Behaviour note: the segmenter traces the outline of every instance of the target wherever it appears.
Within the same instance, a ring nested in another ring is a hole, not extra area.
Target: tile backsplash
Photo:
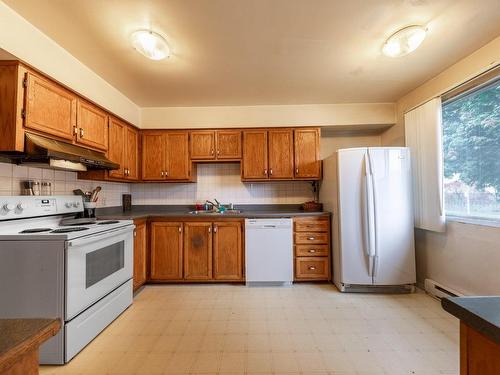
[[[248,204],[297,204],[314,199],[310,182],[295,181],[264,183],[242,183],[240,179],[240,163],[199,164],[197,170],[197,183],[137,183],[133,184],[98,181],[78,180],[76,172],[71,172],[21,166],[5,163],[0,163],[0,195],[21,195],[21,180],[32,179],[51,182],[53,193],[61,195],[72,194],[73,190],[79,188],[85,191],[91,190],[99,185],[102,189],[98,203],[99,207],[121,206],[121,194],[131,193],[133,205],[150,204],[193,204],[197,202],[202,203],[207,199],[212,200],[216,198],[223,203]]]
[[[130,185],[125,183],[114,183],[98,181],[77,180],[77,172],[60,171],[56,170],[21,166],[5,163],[0,163],[0,195],[21,195],[21,181],[29,179],[44,181],[50,181],[52,184],[53,195],[64,195],[73,194],[73,190],[79,188],[85,191],[93,190],[97,186],[101,186],[102,190],[99,195],[98,206],[101,207],[120,206],[122,193],[130,193]]]
[[[132,201],[134,205],[151,204],[185,204],[202,203],[206,200],[212,200],[216,198],[222,203],[249,204],[297,204],[314,199],[310,182],[297,181],[256,183],[245,183],[241,182],[239,163],[217,163],[205,164],[199,163],[197,169],[197,183],[189,183],[167,184],[160,183],[144,184],[131,184]]]

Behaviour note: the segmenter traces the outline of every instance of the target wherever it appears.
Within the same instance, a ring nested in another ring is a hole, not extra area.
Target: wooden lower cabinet
[[[194,220],[181,222],[159,221],[151,221],[150,226],[150,267],[149,280],[154,282],[183,281],[243,281],[243,267],[244,261],[243,242],[243,220],[202,221]]]
[[[210,280],[212,277],[212,222],[186,222],[184,225],[184,278],[187,280]]]
[[[136,220],[134,223],[136,227],[134,233],[134,254],[133,277],[133,287],[134,291],[140,287],[146,282],[147,278],[147,225],[146,220]]]
[[[213,222],[213,266],[213,277],[217,280],[238,280],[242,279],[242,258],[243,254],[242,247],[242,224],[239,222]]]
[[[182,280],[183,276],[183,222],[152,222],[150,226],[151,233],[150,238],[150,279],[154,281],[173,280]]]
[[[294,263],[295,275],[294,279],[297,281],[323,281],[330,280],[331,276],[331,265],[330,224],[330,218],[326,216],[313,216],[309,217],[298,217],[294,218]]]

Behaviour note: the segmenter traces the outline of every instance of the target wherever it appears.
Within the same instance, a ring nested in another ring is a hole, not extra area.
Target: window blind
[[[406,146],[410,148],[411,153],[414,203],[415,227],[432,231],[445,232],[445,220],[443,196],[443,176],[441,112],[441,98],[435,98],[416,108],[406,113],[404,117]]]

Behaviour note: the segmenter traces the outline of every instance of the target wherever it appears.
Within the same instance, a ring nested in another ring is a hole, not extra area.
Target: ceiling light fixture
[[[417,25],[412,25],[399,30],[390,36],[382,47],[382,51],[386,56],[393,57],[400,57],[409,54],[418,48],[425,38],[428,30],[423,26]]]
[[[152,60],[161,60],[170,57],[170,49],[164,37],[159,34],[149,30],[139,30],[132,33],[130,39],[133,47],[140,53],[146,57]]]

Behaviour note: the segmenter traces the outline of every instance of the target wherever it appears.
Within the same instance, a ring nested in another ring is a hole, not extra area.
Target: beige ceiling
[[[500,34],[500,6],[497,0],[206,0],[2,0],[142,107],[330,103],[364,102],[391,102]],[[399,28],[412,24],[428,24],[429,36],[415,53],[398,59],[391,59],[381,55],[380,48],[386,37]],[[142,28],[150,28],[165,35],[175,51],[170,59],[158,62],[147,60],[132,49],[128,38],[132,31]]]

